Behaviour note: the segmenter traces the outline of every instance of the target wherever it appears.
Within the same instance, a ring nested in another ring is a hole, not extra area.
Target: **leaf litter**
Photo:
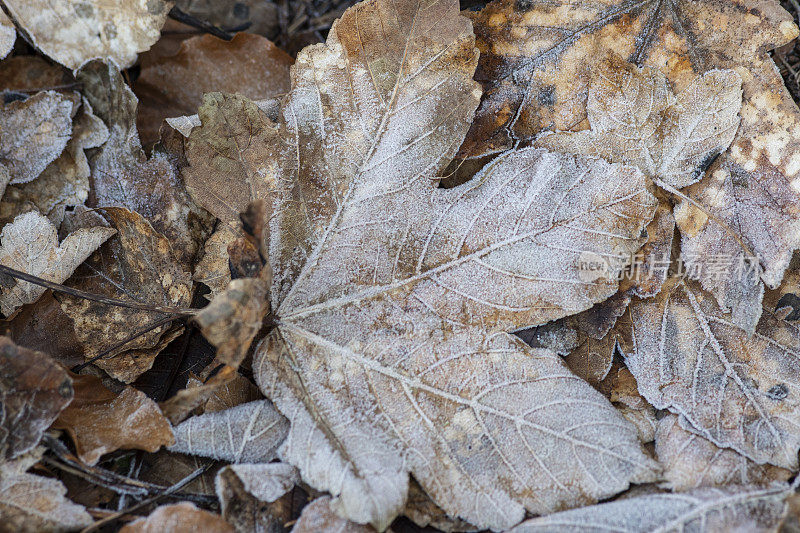
[[[0,12],[0,142],[0,303],[4,314],[0,378],[0,516],[16,530],[257,531],[413,531],[426,526],[446,531],[777,530],[794,524],[800,430],[796,380],[800,338],[800,277],[797,136],[800,113],[767,53],[797,37],[797,26],[775,0],[554,2],[497,0],[464,12],[455,0],[365,0],[345,10],[347,3],[162,2],[140,0],[117,10],[91,0],[68,6],[5,1]],[[773,57],[791,71],[792,52],[783,46]],[[154,379],[167,395],[143,393]]]

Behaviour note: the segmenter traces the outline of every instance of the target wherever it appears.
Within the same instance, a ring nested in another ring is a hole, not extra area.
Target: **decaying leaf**
[[[172,451],[201,456],[238,463],[266,463],[275,458],[277,449],[286,436],[289,424],[267,399],[240,405],[223,411],[205,414],[192,417],[175,427],[174,431],[176,442],[170,449]]]
[[[108,239],[116,233],[114,229],[103,227],[82,228],[71,233],[59,243],[56,229],[48,219],[36,212],[32,211],[17,216],[12,223],[4,226],[0,235],[0,264],[57,283],[63,283],[82,262]],[[7,316],[14,312],[19,306],[35,302],[45,291],[44,287],[17,280],[12,286],[4,286],[0,297],[0,310]]]
[[[554,514],[549,516],[529,520],[513,529],[511,533],[556,532],[572,532],[581,533],[587,531],[636,533],[698,531],[745,531],[754,533],[774,531],[784,517],[786,506],[785,499],[791,493],[784,484],[773,488],[745,487],[730,486],[723,489],[706,488],[696,489],[687,493],[646,495]]]
[[[345,531],[349,533],[375,533],[376,530],[372,527],[351,522],[346,519],[339,516],[331,509],[331,497],[323,496],[311,502],[304,507],[302,513],[294,527],[291,533],[332,533]],[[392,533],[390,529],[386,533]]]
[[[294,60],[263,36],[246,33],[237,33],[232,40],[226,42],[209,35],[193,37],[182,42],[180,50],[173,56],[160,57],[152,61],[143,61],[142,72],[135,85],[135,91],[141,102],[137,120],[143,144],[147,144],[158,139],[158,131],[165,118],[194,114],[202,102],[203,94],[215,91],[240,94],[254,100],[270,98],[289,91],[289,68]]]
[[[256,278],[242,278],[231,281],[226,290],[218,295],[201,311],[194,318],[203,334],[217,349],[217,361],[237,368],[246,355],[254,338],[263,325],[263,320],[268,310],[268,283]]]
[[[155,452],[160,448],[174,443],[171,427],[156,404],[143,393],[127,385],[118,395],[103,385],[100,379],[94,376],[73,374],[74,400],[63,410],[54,424],[55,428],[66,430],[74,442],[78,456],[87,464],[92,465],[96,464],[102,455],[109,453],[118,449],[137,449]]]
[[[232,279],[229,265],[228,246],[241,236],[240,229],[224,223],[210,236],[204,245],[203,254],[195,267],[193,278],[196,282],[205,284],[211,291],[211,298],[225,290]]]
[[[164,236],[153,229],[152,225],[139,214],[122,208],[105,208],[103,213],[117,232],[71,279],[70,285],[82,290],[114,298],[170,307],[187,307],[191,298],[191,279],[174,255],[170,241]],[[136,331],[147,327],[164,318],[162,314],[113,306],[66,295],[59,295],[63,310],[73,319],[77,336],[84,346],[87,359],[113,347]],[[94,363],[117,379],[129,383],[152,366],[154,358],[174,336],[168,324],[156,328],[108,354]]]
[[[741,78],[734,70],[713,70],[693,79],[677,95],[673,93],[664,74],[653,68],[642,69],[614,56],[598,66],[590,85],[586,108],[591,129],[574,133],[563,132],[543,135],[536,139],[536,144],[553,150],[597,156],[616,162],[635,164],[649,176],[675,188],[682,188],[700,180],[713,161],[730,146],[739,125],[741,102]]]
[[[0,59],[4,59],[12,50],[16,39],[16,30],[13,23],[4,12],[0,9]]]
[[[16,100],[4,105],[0,109],[0,161],[10,172],[10,183],[25,183],[33,180],[39,176],[45,168],[61,154],[72,134],[72,118],[74,110],[73,102],[69,98],[52,91],[39,93],[23,101]]]
[[[283,526],[288,520],[284,508],[278,501],[299,482],[299,476],[295,468],[284,463],[272,463],[268,464],[240,464],[227,466],[220,471],[216,479],[216,493],[220,501],[221,513],[224,519],[234,526],[238,533],[276,533],[286,530]]]
[[[64,408],[69,404],[73,397],[73,383],[66,371],[44,354],[18,346],[7,337],[0,337],[0,468],[5,461],[14,459],[29,451],[38,444],[43,434]]]
[[[163,505],[155,509],[149,516],[135,520],[120,529],[120,533],[161,533],[167,531],[171,533],[194,533],[200,531],[204,533],[234,533],[234,528],[218,515],[199,508],[188,501],[174,504]]]
[[[797,469],[797,452],[800,447],[800,410],[795,377],[800,369],[797,353],[800,346],[800,332],[797,327],[780,318],[766,308],[753,336],[732,323],[729,316],[723,313],[713,297],[692,281],[674,278],[667,282],[659,295],[652,299],[633,302],[630,307],[636,343],[626,361],[638,384],[639,391],[655,408],[668,409],[681,416],[681,426],[710,440],[719,447],[732,448],[757,463],[768,463],[790,469]]]
[[[95,112],[106,124],[110,133],[109,139],[90,159],[93,193],[88,205],[103,207],[120,206],[139,213],[151,223],[154,229],[169,239],[177,257],[186,271],[192,265],[201,242],[206,238],[207,215],[191,201],[169,155],[155,151],[149,160],[142,149],[136,128],[137,99],[114,65],[96,61],[86,65],[76,77],[84,85],[84,94]]]
[[[655,438],[655,445],[658,459],[664,468],[664,477],[672,490],[685,491],[699,487],[733,485],[768,485],[775,481],[786,481],[792,476],[792,471],[769,465],[760,465],[748,459],[731,449],[721,449],[708,440],[681,427],[676,415],[670,414],[659,420]]]
[[[35,457],[24,456],[18,460],[0,464],[0,520],[4,531],[23,533],[64,532],[79,530],[92,524],[93,520],[83,507],[68,500],[65,496],[67,491],[63,484],[58,480],[26,473],[27,469],[36,461]]]
[[[62,2],[19,0],[3,0],[4,5],[17,22],[25,31],[35,46],[48,56],[71,69],[76,70],[92,59],[98,58],[112,60],[122,68],[130,67],[136,59],[137,53],[147,50],[158,38],[171,3],[160,0],[127,0],[121,3],[108,3],[101,0],[87,0],[79,2]]]

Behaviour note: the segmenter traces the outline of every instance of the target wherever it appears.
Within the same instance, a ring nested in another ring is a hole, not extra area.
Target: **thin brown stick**
[[[190,26],[221,39],[228,41],[232,40],[233,36],[228,32],[221,29],[209,23],[181,10],[177,6],[173,6],[168,15],[171,18],[176,21]]]
[[[5,274],[11,277],[50,289],[54,291],[89,300],[113,306],[180,316],[190,316],[195,314],[200,310],[196,309],[151,305],[138,302],[115,299],[65,286],[9,267],[4,265],[0,265],[0,274]]]

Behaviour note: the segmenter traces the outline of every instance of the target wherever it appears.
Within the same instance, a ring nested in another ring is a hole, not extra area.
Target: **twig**
[[[81,533],[90,533],[109,523],[113,522],[125,515],[137,510],[170,495],[177,493],[182,488],[205,472],[209,466],[204,466],[199,468],[178,482],[159,494],[155,495],[125,509],[93,523],[93,524],[82,530]]]
[[[181,10],[177,6],[173,6],[169,13],[169,17],[177,21],[195,28],[219,38],[228,41],[232,40],[233,35],[213,25],[206,21],[197,18]]]
[[[109,305],[145,311],[155,312],[180,316],[187,316],[195,314],[200,310],[175,307],[152,305],[136,302],[116,299],[76,289],[60,284],[49,281],[44,279],[9,267],[4,265],[0,265],[0,274],[5,274],[11,277],[50,289],[54,291],[97,302]]]

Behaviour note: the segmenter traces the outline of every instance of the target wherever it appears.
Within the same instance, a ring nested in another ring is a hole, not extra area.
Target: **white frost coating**
[[[13,222],[4,226],[0,238],[0,264],[31,274],[56,283],[63,283],[84,260],[117,231],[111,228],[99,227],[80,229],[70,234],[59,244],[56,228],[46,217],[33,210],[16,217]],[[13,287],[0,293],[0,310],[7,317],[20,306],[35,302],[47,289],[24,281],[18,281]]]
[[[92,59],[112,60],[123,68],[131,66],[135,61],[138,53],[148,50],[159,38],[161,28],[165,22],[170,5],[162,0],[115,0],[110,2],[103,0],[68,1],[40,0],[2,0],[10,13],[27,32],[36,46],[49,57],[71,69],[76,70]]]
[[[657,409],[668,409],[681,416],[681,426],[708,439],[721,448],[732,448],[758,463],[767,463],[790,469],[797,469],[797,453],[800,446],[800,393],[797,378],[800,373],[800,327],[782,319],[766,307],[753,336],[732,323],[729,316],[721,311],[713,296],[702,290],[696,282],[670,279],[656,298],[633,302],[629,308],[634,327],[635,346],[626,361],[637,382],[640,393]]]
[[[704,488],[685,493],[647,495],[555,514],[526,521],[508,533],[584,533],[588,531],[596,533],[680,533],[688,531],[744,531],[751,533],[775,531],[780,524],[785,513],[785,499],[791,492],[788,486],[784,485],[766,489],[749,486],[733,486],[722,489]]]
[[[16,40],[16,30],[12,22],[4,12],[0,9],[0,59],[4,59],[12,50]]]
[[[217,495],[222,502],[224,499],[221,493],[221,474],[225,471],[230,471],[234,473],[244,486],[245,490],[260,501],[270,503],[275,501],[294,487],[299,481],[299,476],[296,468],[285,463],[269,463],[267,464],[236,464],[227,466],[218,474],[215,482]]]
[[[284,438],[288,429],[288,421],[279,414],[268,400],[258,400],[221,411],[195,416],[183,422],[174,428],[175,444],[168,449],[172,451],[238,463],[266,463],[275,458],[277,448]]]
[[[188,138],[193,128],[203,126],[198,114],[174,117],[170,117],[165,119],[168,125],[180,133],[183,137]],[[255,100],[253,101],[259,109],[271,118],[276,114],[276,107],[279,107],[280,100],[275,98],[261,100]]]

